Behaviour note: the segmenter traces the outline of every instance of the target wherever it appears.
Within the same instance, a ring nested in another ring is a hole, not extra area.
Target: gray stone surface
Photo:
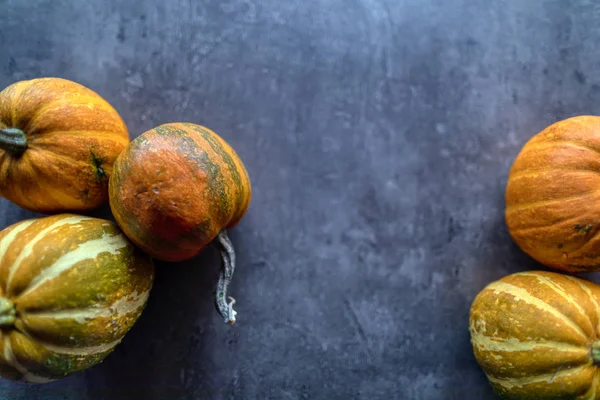
[[[213,307],[211,296],[218,269],[216,253],[211,247],[195,259],[179,264],[158,263],[157,282],[144,315],[117,350],[101,365],[60,382],[34,387],[0,381],[0,400],[61,399],[491,399],[495,397],[472,356],[467,328],[468,310],[473,297],[485,284],[510,272],[538,267],[508,238],[503,219],[503,195],[508,168],[525,140],[548,124],[571,115],[598,113],[600,90],[599,8],[592,1],[344,0],[283,1],[279,0],[131,1],[0,0],[0,86],[36,76],[61,76],[94,88],[120,111],[133,136],[161,123],[187,120],[211,127],[231,143],[243,159],[253,180],[254,196],[248,215],[231,234],[238,253],[238,267],[231,291],[238,301],[239,322],[233,327],[224,325]],[[0,228],[32,215],[5,201],[0,201]],[[97,214],[111,216],[106,208]]]

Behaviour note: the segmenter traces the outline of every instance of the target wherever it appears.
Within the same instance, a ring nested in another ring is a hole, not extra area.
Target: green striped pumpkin
[[[497,394],[506,399],[585,399],[592,400],[600,398],[600,286],[585,280],[557,273],[542,271],[532,271],[512,274],[489,284],[476,296],[470,311],[470,334],[475,357]]]
[[[0,231],[0,376],[12,380],[40,383],[56,380],[98,364],[112,351],[137,320],[146,304],[154,280],[154,267],[151,259],[133,245],[112,221],[71,214],[59,215],[22,221]]]
[[[221,251],[223,262],[216,292],[216,302],[219,312],[227,323],[235,323],[234,299],[227,303],[226,291],[235,269],[235,251],[226,233],[240,222],[248,210],[251,201],[252,191],[249,175],[242,161],[231,145],[215,132],[201,125],[175,122],[161,125],[146,131],[133,140],[116,159],[109,185],[109,201],[114,218],[126,235],[138,246],[156,259],[172,262],[187,260],[197,255],[210,243],[214,243]]]

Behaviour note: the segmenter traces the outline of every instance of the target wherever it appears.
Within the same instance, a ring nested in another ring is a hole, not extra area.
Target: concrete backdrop
[[[227,327],[213,309],[212,292],[220,261],[212,247],[195,259],[179,264],[159,263],[155,287],[144,315],[117,350],[98,367],[55,383],[34,387],[0,381],[0,400],[77,399],[494,399],[494,395],[472,354],[467,328],[469,305],[479,290],[494,279],[519,270],[542,268],[522,253],[508,237],[503,220],[504,187],[509,166],[525,141],[548,124],[572,115],[597,113],[600,99],[600,7],[592,1],[384,0],[207,0],[131,1],[0,0],[0,88],[19,80],[43,76],[59,76],[82,83],[100,93],[121,113],[133,136],[164,122],[189,121],[206,125],[222,135],[236,149],[249,170],[254,190],[253,204],[243,222],[230,233],[238,253],[238,267],[230,292],[237,300],[238,324]],[[0,229],[32,215],[2,199],[0,203]],[[97,215],[111,216],[105,207]]]

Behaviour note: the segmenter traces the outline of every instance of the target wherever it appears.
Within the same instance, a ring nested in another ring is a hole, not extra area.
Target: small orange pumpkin
[[[126,235],[143,250],[157,259],[167,261],[182,261],[197,255],[205,246],[216,239],[223,258],[223,266],[217,289],[217,303],[220,313],[229,324],[235,322],[235,313],[230,305],[225,302],[226,290],[234,270],[235,258],[233,247],[226,234],[226,230],[235,226],[247,212],[251,198],[251,187],[247,171],[233,148],[214,132],[202,126],[190,123],[170,123],[153,128],[134,139],[115,161],[113,173],[109,183],[109,197],[112,213]]]
[[[600,116],[578,116],[554,123],[530,139],[521,150],[511,167],[506,189],[506,205],[505,216],[510,235],[519,246],[533,258],[551,268],[566,271],[591,271],[600,270]]]
[[[532,271],[512,274],[489,284],[476,297],[471,307],[469,329],[475,357],[497,394],[506,399],[600,399],[600,286],[585,280],[557,273],[544,271]]]
[[[0,92],[0,195],[24,208],[35,212],[50,213],[68,211],[83,211],[93,209],[106,202],[108,197],[108,178],[112,171],[112,163],[129,142],[128,130],[120,116],[111,105],[93,91],[77,83],[59,78],[40,78],[15,83]]]

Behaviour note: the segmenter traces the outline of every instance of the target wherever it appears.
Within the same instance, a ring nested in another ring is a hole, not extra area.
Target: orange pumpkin
[[[475,357],[497,394],[506,399],[600,399],[600,286],[585,280],[552,272],[533,271],[509,275],[486,286],[476,297],[471,307],[469,328]]]
[[[114,161],[129,142],[128,131],[122,119],[112,106],[92,90],[74,82],[58,78],[42,78],[14,83],[0,93],[0,195],[26,209],[37,212],[46,213],[69,211],[83,211],[93,209],[106,202],[108,197],[107,185]]]
[[[510,170],[506,190],[506,222],[511,236],[520,247],[533,258],[551,268],[566,271],[594,271],[600,269],[600,116],[578,116],[552,124],[527,142],[516,158]]]
[[[62,378],[100,363],[117,346],[139,317],[146,304],[154,280],[154,266],[151,258],[134,246],[113,222],[79,215],[61,214],[22,221],[0,231],[0,376],[10,379],[41,383]]]
[[[221,250],[224,262],[217,290],[217,304],[222,315],[229,324],[235,322],[235,313],[225,301],[226,289],[232,276],[235,262],[234,251],[225,231],[236,225],[246,213],[251,199],[251,187],[247,171],[233,148],[214,132],[202,126],[189,123],[171,123],[159,126],[144,133],[132,141],[115,162],[113,173],[109,185],[109,197],[111,209],[116,220],[128,237],[147,253],[158,259],[168,261],[182,261],[197,255],[203,248],[215,239]]]

